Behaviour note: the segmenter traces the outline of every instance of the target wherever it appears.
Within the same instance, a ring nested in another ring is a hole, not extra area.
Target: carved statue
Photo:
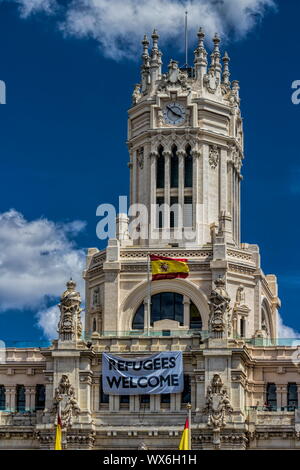
[[[73,341],[81,338],[82,332],[82,326],[81,319],[80,315],[82,311],[81,307],[81,300],[80,293],[75,290],[76,284],[73,280],[69,280],[67,284],[67,290],[62,294],[61,299],[61,303],[59,304],[60,312],[61,312],[60,319],[58,326],[59,338],[62,340],[66,340]]]
[[[100,290],[99,286],[97,287],[93,290],[93,305],[94,307],[98,307],[100,304]]]
[[[215,145],[210,148],[209,157],[209,163],[211,168],[214,169],[218,166],[218,164],[220,156],[219,154],[220,154],[218,147]]]
[[[245,295],[244,288],[243,286],[239,286],[237,290],[236,297],[236,301],[235,306],[238,306],[245,303]]]
[[[208,426],[212,427],[215,432],[220,432],[222,428],[226,426],[226,419],[227,415],[233,412],[233,409],[230,402],[226,388],[224,386],[220,376],[215,374],[212,380],[211,385],[207,387],[207,392],[206,405],[202,413],[208,414]]]
[[[67,375],[62,375],[61,379],[57,388],[55,389],[55,393],[53,403],[52,414],[57,415],[58,411],[58,407],[60,406],[61,419],[62,423],[62,428],[66,429],[72,425],[74,416],[78,416],[81,410],[75,397],[74,387],[70,383],[69,379]]]
[[[230,302],[230,298],[225,288],[225,280],[221,278],[214,281],[215,287],[212,291],[209,299],[210,309],[210,314],[209,323],[210,331],[220,333],[224,332],[227,322],[227,318],[230,308],[229,306]]]
[[[135,105],[138,103],[141,98],[141,94],[140,87],[141,89],[141,84],[136,84],[132,95],[132,104]]]

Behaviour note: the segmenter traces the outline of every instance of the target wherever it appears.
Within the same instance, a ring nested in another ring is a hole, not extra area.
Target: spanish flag
[[[191,450],[189,447],[189,435],[190,431],[189,426],[189,421],[190,420],[186,419],[184,430],[182,434],[181,440],[179,446],[179,450]]]
[[[169,258],[161,256],[151,255],[150,258],[151,262],[152,276],[152,281],[167,279],[184,278],[188,277],[189,273],[189,268],[187,262],[189,261],[186,259],[177,259]]]
[[[57,422],[55,440],[55,445],[54,450],[62,450],[62,425],[60,413],[60,406],[58,409]]]

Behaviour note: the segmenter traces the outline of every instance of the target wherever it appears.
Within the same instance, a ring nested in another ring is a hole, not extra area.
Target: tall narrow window
[[[161,404],[170,404],[171,399],[171,395],[169,394],[162,394],[161,397]]]
[[[36,386],[35,405],[35,409],[38,410],[44,410],[45,406],[45,385],[41,384],[37,384]]]
[[[94,318],[93,323],[93,332],[96,332],[97,331],[96,318]]]
[[[24,385],[17,385],[16,392],[16,410],[19,412],[25,411],[25,389]]]
[[[148,394],[143,394],[145,395],[140,395],[140,408],[145,409],[150,407],[150,395]]]
[[[120,404],[122,405],[126,405],[126,408],[129,404],[130,400],[130,396],[128,395],[120,395]]]
[[[242,318],[240,320],[240,336],[241,338],[245,338],[245,320],[246,319]]]
[[[171,188],[178,188],[179,176],[178,161],[177,148],[175,145],[172,149],[171,166]]]
[[[188,375],[184,375],[184,389],[181,395],[181,403],[186,404],[191,403],[191,385],[190,376]]]
[[[170,200],[170,228],[173,228],[178,227],[178,197],[171,197]]]
[[[191,153],[191,147],[189,144],[186,149],[185,168],[184,175],[185,183],[185,187],[188,188],[192,188],[193,186],[193,159]]]
[[[266,402],[267,408],[271,411],[276,411],[277,409],[277,389],[275,384],[273,383],[268,383],[267,386],[267,393]]]
[[[298,408],[298,388],[296,383],[289,383],[288,386],[288,398],[287,403],[288,407],[288,411],[293,411]]]
[[[0,387],[0,410],[2,410],[2,411],[6,409],[6,393],[5,388],[2,384]]]
[[[193,225],[193,201],[192,196],[185,196],[184,199],[184,208],[183,215],[184,227],[192,227]]]
[[[165,159],[163,155],[163,147],[160,146],[158,150],[157,167],[157,189],[164,188],[165,184]]]
[[[100,405],[107,404],[109,403],[109,395],[104,393],[102,383],[102,377],[100,377],[100,379],[99,402]]]
[[[162,229],[164,225],[164,218],[163,209],[164,201],[164,197],[157,197],[156,203],[157,209],[156,217],[157,219],[157,227],[160,229]]]

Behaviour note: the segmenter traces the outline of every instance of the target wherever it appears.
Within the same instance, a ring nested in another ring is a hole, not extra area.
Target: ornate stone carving
[[[212,380],[211,384],[207,389],[206,405],[203,411],[203,413],[208,415],[208,426],[213,428],[214,434],[214,441],[213,441],[216,446],[220,446],[220,433],[222,429],[226,426],[226,422],[227,415],[233,412],[233,409],[230,402],[226,388],[225,388],[221,378],[218,374],[215,374]]]
[[[209,73],[204,76],[204,84],[208,91],[213,94],[215,93],[220,83],[220,81],[215,75],[214,71],[210,69]]]
[[[99,307],[101,305],[100,298],[100,287],[98,286],[94,288],[93,293],[93,299],[92,304],[94,308]]]
[[[209,300],[210,310],[209,327],[210,331],[221,334],[224,332],[226,325],[227,321],[226,314],[228,314],[230,309],[229,305],[230,303],[230,298],[226,290],[225,285],[226,284],[224,279],[221,278],[214,281],[215,287],[212,291]]]
[[[62,294],[61,298],[61,302],[59,305],[60,311],[61,313],[59,322],[58,327],[59,336],[60,340],[75,341],[81,338],[82,332],[82,326],[81,319],[80,315],[82,311],[81,307],[81,300],[80,293],[75,290],[76,284],[73,280],[69,280],[67,284],[67,290]]]
[[[170,60],[168,74],[163,74],[162,77],[161,82],[158,88],[159,91],[163,91],[167,89],[176,87],[180,86],[184,90],[191,89],[188,85],[188,74],[183,71],[179,69],[178,62],[174,60]]]
[[[216,169],[218,165],[220,156],[220,152],[218,147],[215,145],[211,147],[210,146],[209,157],[209,162],[210,166],[212,169]]]
[[[135,105],[140,101],[141,97],[141,84],[136,84],[132,95],[132,104]]]
[[[138,166],[142,169],[144,168],[144,148],[142,147],[138,149],[136,154],[137,162]]]
[[[53,403],[52,413],[57,416],[58,410],[59,405],[60,409],[62,424],[62,428],[65,429],[72,426],[74,416],[78,416],[81,410],[75,397],[75,393],[74,388],[70,383],[69,379],[67,375],[62,375],[61,379],[58,386],[55,390],[55,394],[54,398]]]

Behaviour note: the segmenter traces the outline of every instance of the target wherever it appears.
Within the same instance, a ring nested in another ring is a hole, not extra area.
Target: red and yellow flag
[[[189,426],[189,421],[190,420],[186,419],[184,430],[182,434],[181,440],[179,446],[179,450],[191,450],[189,447],[189,435],[190,431]]]
[[[188,277],[189,273],[189,268],[187,262],[189,261],[186,259],[177,259],[169,258],[161,256],[151,255],[150,257],[151,261],[152,281],[167,279],[184,278]]]
[[[60,409],[58,408],[57,422],[55,439],[55,443],[54,450],[62,450],[62,425],[60,413]]]

